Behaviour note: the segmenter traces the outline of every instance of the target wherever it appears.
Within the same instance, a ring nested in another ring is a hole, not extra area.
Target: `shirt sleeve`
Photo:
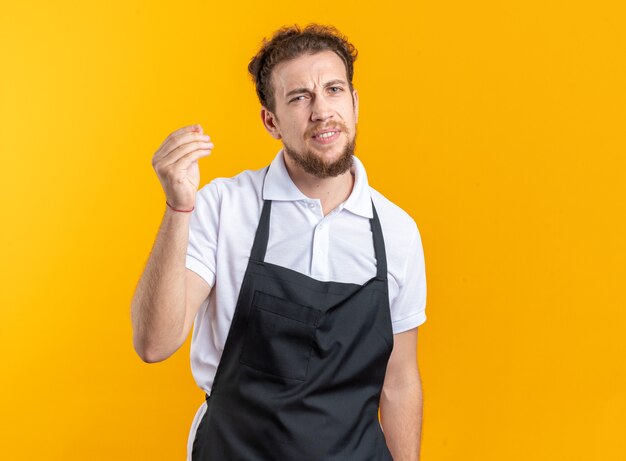
[[[216,265],[217,234],[219,223],[219,209],[220,201],[216,183],[212,181],[206,185],[197,192],[195,207],[190,219],[189,240],[186,257],[186,267],[201,276],[208,284],[212,288],[215,282]]]
[[[416,327],[420,325],[426,321],[425,309],[426,303],[426,285],[424,256],[421,239],[417,226],[415,226],[413,235],[407,251],[407,256],[404,266],[403,276],[399,284],[399,290],[398,294],[390,307],[392,319],[392,329],[394,334],[400,333]]]

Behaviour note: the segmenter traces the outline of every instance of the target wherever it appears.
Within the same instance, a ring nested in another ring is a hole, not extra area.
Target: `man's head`
[[[251,61],[248,68],[255,82],[258,96],[262,105],[261,116],[265,127],[272,136],[283,141],[285,154],[307,172],[319,177],[337,176],[350,168],[355,145],[358,110],[358,95],[352,84],[353,63],[357,55],[356,49],[334,27],[312,24],[302,29],[297,26],[285,27],[276,32],[270,40],[264,40],[262,48]]]

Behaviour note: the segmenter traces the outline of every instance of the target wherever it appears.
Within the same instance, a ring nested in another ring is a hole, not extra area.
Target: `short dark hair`
[[[354,69],[353,65],[358,53],[355,47],[333,26],[310,23],[303,30],[297,25],[282,27],[274,33],[270,40],[264,38],[260,49],[251,60],[248,66],[248,70],[252,77],[256,87],[256,91],[261,104],[273,113],[275,109],[274,89],[271,84],[271,72],[278,63],[292,59],[305,54],[313,54],[327,50],[335,52],[344,62],[350,90],[354,90],[352,83]]]

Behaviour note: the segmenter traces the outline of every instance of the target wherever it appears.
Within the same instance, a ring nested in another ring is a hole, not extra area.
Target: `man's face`
[[[267,130],[277,139],[282,139],[285,153],[298,165],[307,172],[321,178],[338,175],[348,170],[352,164],[356,135],[356,124],[358,117],[358,96],[356,90],[351,93],[348,82],[345,65],[339,56],[332,51],[324,51],[309,55],[302,55],[292,60],[281,62],[272,71],[272,82],[275,100],[275,110],[273,114],[265,108],[260,112]]]

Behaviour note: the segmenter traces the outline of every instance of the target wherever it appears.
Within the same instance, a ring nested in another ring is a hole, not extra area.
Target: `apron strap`
[[[250,259],[259,262],[264,262],[269,236],[269,222],[272,200],[263,200],[263,207],[260,219],[258,225],[252,249],[250,255]],[[265,182],[270,166],[269,164],[266,168],[261,197],[263,197]]]
[[[372,198],[372,205],[373,217],[370,221],[372,232],[377,268],[377,278],[383,280],[387,280],[387,265],[385,245],[381,226],[375,206]]]

